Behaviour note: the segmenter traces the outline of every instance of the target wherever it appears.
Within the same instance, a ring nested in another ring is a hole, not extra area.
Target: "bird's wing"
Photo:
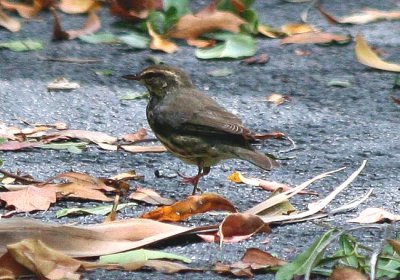
[[[228,134],[241,135],[247,139],[252,139],[253,135],[251,131],[243,125],[242,121],[235,115],[226,110],[210,97],[198,91],[192,89],[190,94],[184,92],[174,98],[175,108],[179,108],[179,112],[174,118],[177,126],[186,131],[199,132],[213,134]]]

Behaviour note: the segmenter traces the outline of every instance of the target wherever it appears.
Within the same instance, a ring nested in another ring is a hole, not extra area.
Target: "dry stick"
[[[6,176],[9,177],[16,179],[24,183],[36,184],[41,183],[43,182],[39,181],[36,180],[23,177],[16,174],[14,174],[2,169],[0,169],[0,173],[1,173]]]
[[[368,160],[364,160],[360,167],[352,174],[340,185],[336,189],[323,199],[320,202],[316,207],[312,209],[298,214],[292,215],[283,215],[268,217],[262,217],[263,221],[267,223],[279,221],[284,221],[294,219],[301,219],[312,215],[317,213],[327,206],[336,196],[338,194],[351,184],[357,177],[364,168]]]
[[[103,62],[102,60],[98,59],[83,59],[68,57],[63,58],[49,57],[45,57],[38,55],[37,54],[37,58],[41,60],[48,61],[58,62],[75,63],[96,63]]]

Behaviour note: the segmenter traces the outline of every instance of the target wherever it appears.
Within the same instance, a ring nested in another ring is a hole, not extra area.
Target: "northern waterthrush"
[[[255,151],[250,144],[254,139],[254,133],[247,129],[239,118],[226,110],[211,98],[198,90],[192,83],[188,75],[180,69],[164,65],[156,65],[146,68],[137,74],[124,76],[127,79],[140,81],[148,90],[150,97],[146,113],[149,124],[155,135],[171,153],[186,163],[198,166],[198,174],[193,177],[184,177],[185,182],[193,184],[193,194],[195,194],[199,179],[210,172],[210,167],[222,160],[236,158],[248,161],[262,169],[269,170],[273,167],[278,165],[276,161]]]

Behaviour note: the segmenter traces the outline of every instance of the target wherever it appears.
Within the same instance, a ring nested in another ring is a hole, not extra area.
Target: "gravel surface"
[[[116,136],[135,131],[142,126],[149,130],[145,115],[146,100],[124,101],[119,98],[133,92],[145,92],[142,86],[121,79],[121,75],[135,73],[149,64],[146,59],[151,55],[157,55],[166,63],[185,69],[198,87],[243,119],[247,126],[257,132],[282,131],[296,142],[298,149],[283,156],[295,158],[281,162],[281,167],[270,172],[265,172],[247,162],[230,160],[213,167],[210,175],[199,183],[203,191],[218,193],[231,201],[241,212],[264,200],[270,194],[254,187],[233,184],[225,178],[235,170],[239,170],[247,175],[297,185],[320,173],[346,166],[346,170],[311,186],[311,190],[319,192],[323,196],[331,191],[359,166],[364,159],[368,159],[367,167],[352,185],[331,204],[333,208],[361,196],[370,188],[374,188],[373,195],[358,209],[325,221],[335,227],[350,227],[345,221],[367,206],[382,207],[398,214],[399,196],[399,107],[389,97],[400,93],[392,89],[396,74],[370,69],[360,64],[354,58],[354,43],[342,46],[280,45],[278,40],[258,39],[258,53],[267,53],[271,60],[265,65],[245,65],[236,60],[201,61],[194,57],[194,49],[183,45],[177,53],[168,55],[149,51],[135,51],[123,46],[85,44],[78,40],[65,42],[51,42],[51,16],[46,12],[40,15],[41,20],[25,23],[21,32],[12,34],[0,28],[0,41],[29,38],[41,39],[46,46],[39,52],[15,53],[5,50],[0,50],[0,121],[18,125],[24,120],[34,123],[66,122],[70,128],[102,131]],[[156,178],[153,173],[157,170],[171,175],[177,170],[184,174],[195,174],[196,168],[181,162],[168,153],[160,154],[133,154],[100,150],[92,146],[81,154],[72,154],[64,151],[34,150],[19,152],[0,152],[0,158],[4,160],[4,169],[14,172],[21,170],[43,180],[64,171],[73,170],[104,178],[132,168],[146,177],[136,185],[153,188],[164,196],[183,200],[191,191],[191,187],[179,183],[177,178]],[[259,234],[243,242],[224,245],[221,250],[218,244],[203,243],[196,239],[175,240],[150,247],[187,256],[193,259],[192,267],[210,267],[217,261],[228,263],[238,261],[247,247],[258,247],[289,261],[327,229],[310,222],[298,224],[275,227],[270,235]],[[399,63],[400,22],[381,22],[358,26],[331,26],[314,10],[309,16],[309,21],[322,30],[356,35],[361,32],[369,44],[381,51],[384,59]],[[300,13],[308,4],[296,4],[273,0],[259,1],[255,4],[262,22],[277,26],[299,20]],[[212,273],[188,273],[169,276],[156,272],[96,271],[84,275],[88,279],[187,279],[213,279],[226,278]],[[104,218],[94,216],[56,219],[55,212],[64,207],[88,207],[102,203],[70,201],[60,201],[46,212],[31,213],[25,216],[58,223],[99,223]],[[344,15],[367,6],[382,9],[399,9],[400,1],[337,1],[326,1],[324,6],[335,15]],[[47,83],[60,75],[78,83],[82,86],[72,92],[47,92]],[[79,64],[43,61],[36,56],[99,58],[101,63]],[[264,152],[276,153],[290,147],[286,142],[268,141],[259,148]],[[78,28],[84,21],[84,16],[60,15],[64,28]],[[200,215],[190,219],[186,225],[213,224],[223,216]],[[273,93],[287,94],[291,101],[279,106],[264,102],[265,97]],[[121,211],[119,218],[136,217],[152,208],[142,205]],[[383,235],[377,231],[363,231],[357,234],[373,246]],[[111,24],[116,20],[103,11],[102,15],[103,31],[117,31]],[[224,77],[210,77],[207,72],[226,67],[235,71],[232,75]],[[316,198],[307,196],[297,196],[292,201],[300,210]],[[332,79],[348,80],[352,86],[345,88],[327,86]],[[99,76],[94,73],[98,70],[112,70],[113,76]],[[297,56],[295,50],[310,51],[309,56]],[[273,275],[257,275],[256,278],[273,279]],[[199,6],[207,1],[192,1]],[[267,237],[270,242],[262,243]]]

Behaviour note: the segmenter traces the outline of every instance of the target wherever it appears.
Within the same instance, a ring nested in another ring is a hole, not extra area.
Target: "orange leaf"
[[[342,280],[346,279],[351,280],[368,280],[369,278],[365,275],[363,274],[359,271],[353,268],[349,267],[339,267],[335,268],[329,278],[329,280]]]
[[[112,0],[111,2],[110,11],[112,15],[118,16],[126,20],[135,20],[144,19],[148,16],[150,11],[157,9],[161,7],[161,0]]]
[[[214,45],[215,45],[216,41],[214,40],[209,40],[191,39],[187,39],[186,41],[188,45],[193,46],[199,48],[203,48],[210,47]]]
[[[389,63],[384,61],[380,58],[378,56],[368,45],[365,41],[361,34],[356,35],[356,41],[355,50],[356,56],[359,62],[367,66],[377,69],[388,71],[396,72],[400,72],[400,64]]]
[[[147,132],[145,128],[140,128],[137,132],[133,133],[125,134],[119,137],[121,140],[134,143],[142,140],[146,138],[147,134]]]
[[[210,14],[200,15],[187,14],[181,17],[177,23],[168,31],[167,35],[170,37],[184,39],[192,39],[196,38],[205,33],[217,30],[222,30],[229,31],[235,33],[239,32],[241,23],[242,24],[246,22],[239,17],[229,12],[221,11],[216,11]]]
[[[251,265],[253,269],[258,268],[263,268],[271,266],[281,266],[285,264],[286,264],[286,262],[280,259],[273,256],[269,253],[261,250],[257,248],[248,248],[243,256],[241,260],[244,263],[252,264]]]
[[[19,21],[8,16],[1,8],[1,5],[0,8],[0,26],[2,26],[12,32],[17,32],[21,29],[21,25]]]
[[[349,42],[351,40],[351,36],[330,33],[322,32],[310,32],[306,33],[296,34],[285,38],[281,40],[281,44],[315,44],[330,43],[334,42],[345,43]]]
[[[17,11],[20,16],[24,18],[33,18],[40,11],[41,11],[44,6],[44,1],[36,0],[33,1],[33,5],[32,6],[24,4],[16,3],[11,3],[5,0],[0,0],[0,5],[4,7],[5,9],[13,11]]]
[[[8,206],[13,205],[18,212],[28,212],[36,210],[47,210],[50,206],[50,204],[56,202],[56,191],[48,188],[42,188],[33,186],[29,186],[22,190],[0,193],[0,199],[6,202]]]
[[[158,193],[151,189],[145,188],[138,188],[136,191],[129,196],[129,199],[146,202],[146,203],[154,205],[170,205],[174,203],[175,201],[171,199],[161,197]]]
[[[7,246],[8,252],[21,264],[36,274],[37,277],[43,279],[80,279],[80,275],[75,273],[81,266],[81,261],[76,260],[62,253],[48,247],[40,240],[26,239],[14,244],[12,244]]]
[[[65,13],[72,14],[85,13],[89,11],[98,6],[97,2],[94,0],[61,0],[58,6],[59,9]]]
[[[148,32],[151,37],[150,49],[159,50],[163,51],[167,53],[172,53],[177,51],[178,50],[178,46],[174,43],[166,39],[160,35],[155,32],[152,27],[150,22],[147,22],[147,24]]]
[[[171,221],[175,222],[184,220],[189,217],[196,214],[203,213],[210,211],[217,210],[223,210],[232,212],[236,212],[235,207],[227,200],[222,197],[215,194],[209,193],[205,193],[201,195],[189,196],[186,200],[177,202],[173,205],[169,206],[160,207],[146,214],[142,215],[142,218],[146,218],[161,221]]]

